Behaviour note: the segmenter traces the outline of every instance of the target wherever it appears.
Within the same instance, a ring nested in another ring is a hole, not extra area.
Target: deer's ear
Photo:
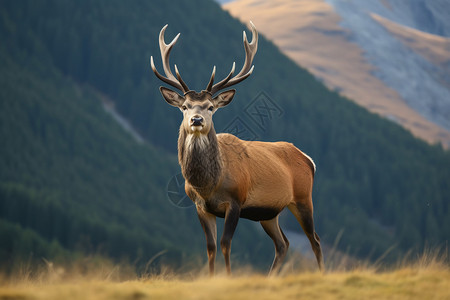
[[[160,89],[160,91],[163,97],[167,103],[173,106],[177,107],[181,107],[185,100],[185,98],[174,91],[165,87],[161,86]]]
[[[223,107],[229,104],[232,100],[235,94],[236,90],[232,89],[232,90],[225,91],[216,96],[213,100],[214,104],[218,107],[217,108]]]

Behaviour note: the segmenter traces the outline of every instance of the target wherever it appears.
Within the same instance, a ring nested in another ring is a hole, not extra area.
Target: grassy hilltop
[[[37,279],[31,279],[24,276],[0,285],[0,299],[68,299],[104,300],[115,299],[249,299],[402,299],[450,299],[450,269],[446,265],[431,259],[395,269],[390,271],[378,272],[368,266],[350,271],[331,271],[324,274],[316,272],[289,272],[277,277],[267,277],[246,271],[239,272],[231,278],[221,274],[213,278],[190,274],[182,276],[169,273],[162,275],[143,278],[136,278],[132,276],[120,278],[120,272],[118,268],[98,270],[88,275],[73,274],[66,276],[57,270],[43,272]]]

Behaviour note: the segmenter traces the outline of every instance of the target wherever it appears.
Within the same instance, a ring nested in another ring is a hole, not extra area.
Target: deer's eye
[[[184,104],[182,107],[183,112],[184,111],[188,109],[187,108]]]
[[[212,106],[211,105],[208,109],[209,111],[213,111],[214,107]]]

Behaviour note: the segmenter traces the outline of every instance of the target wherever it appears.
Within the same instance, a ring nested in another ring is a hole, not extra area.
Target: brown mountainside
[[[373,112],[384,116],[400,124],[409,130],[415,135],[431,143],[441,142],[447,148],[450,144],[450,132],[428,120],[408,105],[398,93],[372,74],[376,68],[365,59],[363,50],[355,43],[350,40],[350,32],[339,25],[340,17],[329,4],[322,0],[280,0],[276,1],[260,0],[238,0],[223,5],[226,10],[246,23],[250,20],[254,22],[260,32],[275,43],[281,50],[298,64],[306,68],[330,88],[337,91]],[[450,54],[449,50],[440,50],[443,44],[449,43],[448,39],[439,38],[429,34],[421,34],[416,30],[397,25],[373,13],[371,16],[401,40],[415,51],[437,61],[448,58]]]

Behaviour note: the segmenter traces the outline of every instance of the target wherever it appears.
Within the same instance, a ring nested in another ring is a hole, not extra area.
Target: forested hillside
[[[168,106],[158,93],[159,82],[150,71],[149,56],[154,55],[156,64],[160,69],[158,31],[167,23],[166,39],[168,43],[179,31],[181,36],[172,53],[171,62],[176,63],[189,87],[198,90],[205,89],[213,65],[217,66],[217,78],[225,76],[235,60],[239,69],[244,59],[241,32],[245,27],[222,10],[215,2],[206,0],[142,1],[24,1],[1,1],[0,28],[1,42],[1,155],[0,182],[1,252],[3,261],[20,249],[26,256],[39,245],[46,249],[40,256],[52,256],[56,252],[90,249],[118,259],[125,257],[146,261],[160,250],[170,250],[169,261],[188,262],[187,256],[204,252],[204,237],[192,208],[183,210],[170,205],[165,194],[168,180],[179,171],[175,159],[177,134],[181,116],[178,110]],[[283,55],[261,36],[252,77],[237,87],[238,92],[232,104],[215,115],[216,131],[233,130],[233,121],[236,116],[254,138],[270,141],[285,140],[292,142],[315,159],[318,168],[314,193],[316,226],[324,244],[332,245],[340,231],[344,233],[337,248],[362,257],[376,259],[394,245],[393,255],[421,249],[425,244],[444,245],[450,235],[449,190],[447,186],[450,176],[450,154],[438,146],[429,146],[399,127],[370,113],[327,89]],[[246,222],[237,227],[241,242],[233,242],[233,253],[244,253],[255,262],[266,264],[273,250],[270,239],[264,236],[259,243],[260,233]],[[104,95],[114,102],[118,111],[131,122],[148,143],[140,145],[132,139],[102,110],[98,94]],[[258,106],[265,113],[260,120],[249,110],[261,94],[278,109],[276,116]],[[290,229],[301,230],[291,217],[283,221]]]
[[[193,208],[182,209],[172,204],[166,196],[167,183],[171,177],[179,172],[175,155],[156,148],[148,143],[142,144],[135,141],[105,112],[99,99],[101,91],[86,83],[78,82],[64,75],[52,62],[52,57],[37,36],[27,28],[18,35],[15,26],[8,17],[3,16],[0,28],[2,37],[0,79],[0,137],[2,145],[0,149],[0,266],[3,271],[22,265],[26,262],[42,261],[42,258],[63,260],[72,259],[81,255],[95,254],[135,264],[140,270],[150,270],[162,264],[177,268],[186,263],[197,266],[200,257],[205,258],[204,237]],[[271,257],[271,249],[260,251],[258,233],[252,228],[244,229],[239,233],[238,241],[255,245],[253,250],[245,251],[245,246],[234,253],[250,256],[257,251]],[[146,265],[149,260],[162,251],[162,255],[150,266]],[[257,263],[261,256],[252,261]],[[26,45],[21,44],[20,38]]]
[[[181,220],[185,220],[182,211],[174,211],[164,196],[165,179],[176,170],[174,158],[146,145],[138,145],[108,116],[102,110],[101,104],[90,88],[77,86],[60,75],[51,66],[43,65],[34,58],[23,53],[16,53],[20,63],[15,62],[2,51],[3,65],[0,72],[1,80],[1,119],[0,193],[1,241],[1,262],[8,261],[11,254],[16,258],[27,259],[31,250],[38,259],[59,254],[64,250],[98,251],[102,254],[118,258],[127,256],[142,259],[147,259],[163,249],[174,251],[171,257],[181,259],[180,250],[174,244],[174,239],[183,240],[183,236],[192,235],[186,226],[177,232],[169,229]],[[189,242],[186,238],[181,244]],[[52,243],[48,250],[47,243]]]

